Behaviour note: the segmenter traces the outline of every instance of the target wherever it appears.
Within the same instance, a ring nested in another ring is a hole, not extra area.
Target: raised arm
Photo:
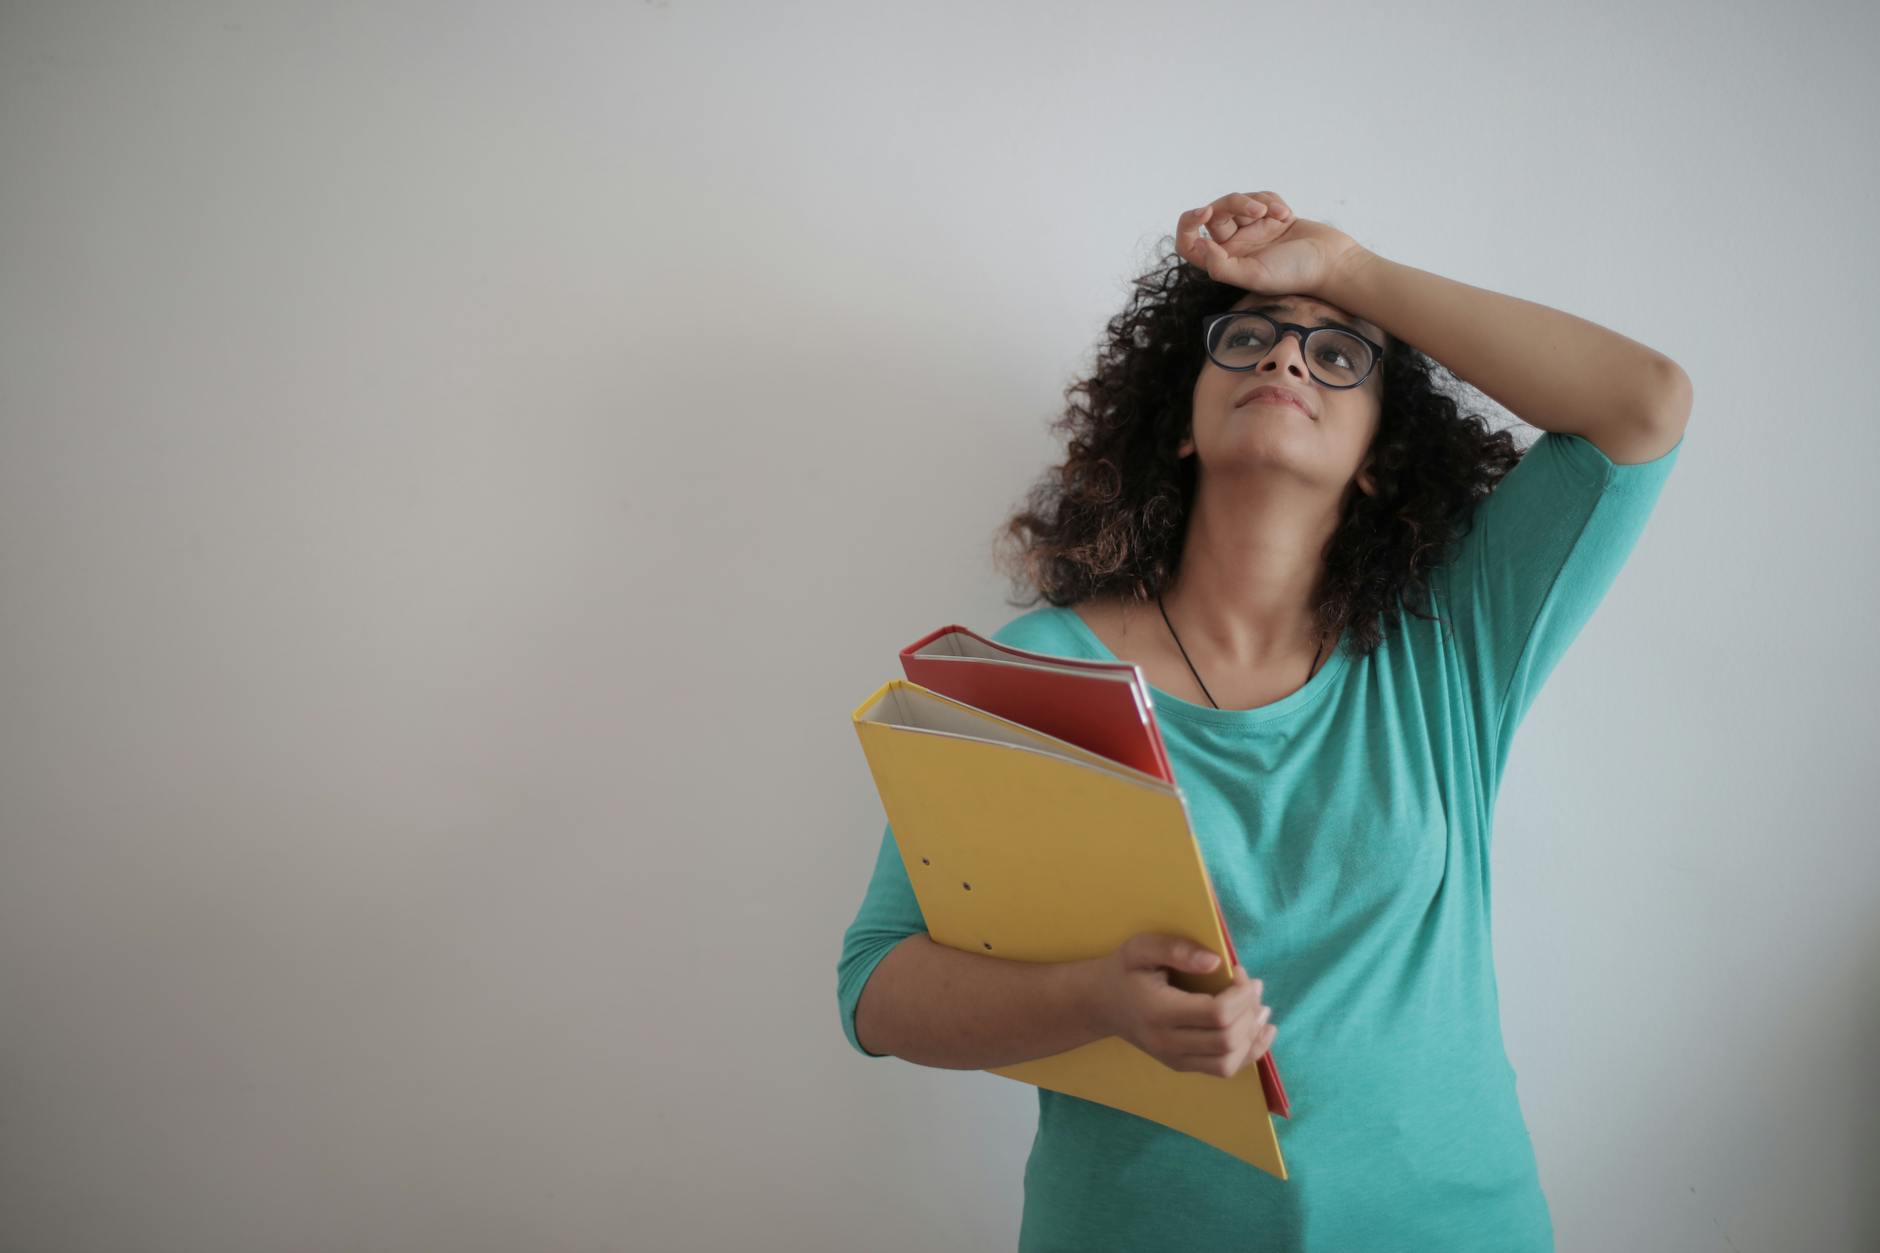
[[[1479,288],[1390,260],[1368,249],[1351,250],[1312,294],[1376,325],[1418,348],[1527,423],[1548,432],[1579,435],[1597,446],[1615,464],[1652,461],[1679,443],[1692,408],[1692,386],[1685,371],[1665,355],[1592,322],[1537,303]]]

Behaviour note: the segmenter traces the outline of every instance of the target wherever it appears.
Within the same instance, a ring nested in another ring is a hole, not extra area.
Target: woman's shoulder
[[[1142,643],[1143,609],[1119,596],[1099,596],[1061,606],[1043,605],[1009,621],[992,638],[1011,646],[1054,655],[1108,661],[1120,659],[1140,664],[1145,660],[1136,649]],[[1156,613],[1152,607],[1148,612],[1152,619]]]
[[[1079,626],[1089,620],[1091,602],[1080,602],[1073,605],[1061,607],[1046,603],[1021,613],[1005,622],[990,638],[1012,647],[1055,655],[1085,657],[1091,652]]]

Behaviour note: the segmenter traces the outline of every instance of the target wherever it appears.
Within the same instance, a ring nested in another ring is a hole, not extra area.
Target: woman
[[[1021,1249],[1545,1250],[1553,1247],[1551,1220],[1500,1032],[1490,926],[1490,821],[1512,736],[1546,678],[1619,573],[1677,456],[1692,397],[1688,378],[1665,356],[1583,319],[1391,262],[1264,192],[1228,195],[1180,217],[1174,257],[1138,288],[1064,419],[1069,455],[1007,527],[1014,569],[1049,603],[1008,621],[995,638],[1032,651],[1138,663],[1151,683],[1159,726],[1244,968],[1217,998],[1184,992],[1166,977],[1194,951],[1172,937],[1140,936],[1055,985],[1098,1034],[1119,1034],[1175,1068],[1230,1075],[1276,1049],[1292,1109],[1278,1128],[1290,1178],[1282,1181],[1171,1129],[1101,1105],[1039,1088],[1040,1124],[1026,1172]],[[839,999],[852,1045],[860,996],[882,959],[925,927],[889,830],[838,968]],[[1436,387],[1437,362],[1544,432],[1526,453]]]

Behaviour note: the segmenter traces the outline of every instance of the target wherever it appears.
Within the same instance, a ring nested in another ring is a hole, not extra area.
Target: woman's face
[[[1178,448],[1182,456],[1199,454],[1202,465],[1219,472],[1257,465],[1284,466],[1303,479],[1342,486],[1357,480],[1361,491],[1375,490],[1367,474],[1359,473],[1381,418],[1382,362],[1358,386],[1342,389],[1322,385],[1307,368],[1303,344],[1297,334],[1285,334],[1250,370],[1230,371],[1205,358],[1193,390],[1191,431]],[[1275,320],[1316,327],[1328,319],[1339,322],[1381,345],[1386,337],[1380,328],[1308,295],[1268,296],[1249,292],[1231,307],[1235,310],[1259,310]],[[1251,396],[1259,388],[1280,388],[1297,398],[1304,409]]]

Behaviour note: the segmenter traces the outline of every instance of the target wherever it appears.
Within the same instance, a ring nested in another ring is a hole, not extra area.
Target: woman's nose
[[[1258,364],[1262,367],[1271,366],[1276,369],[1282,367],[1295,368],[1300,375],[1309,377],[1304,357],[1302,339],[1297,332],[1288,331],[1282,333],[1279,340],[1267,352]]]

